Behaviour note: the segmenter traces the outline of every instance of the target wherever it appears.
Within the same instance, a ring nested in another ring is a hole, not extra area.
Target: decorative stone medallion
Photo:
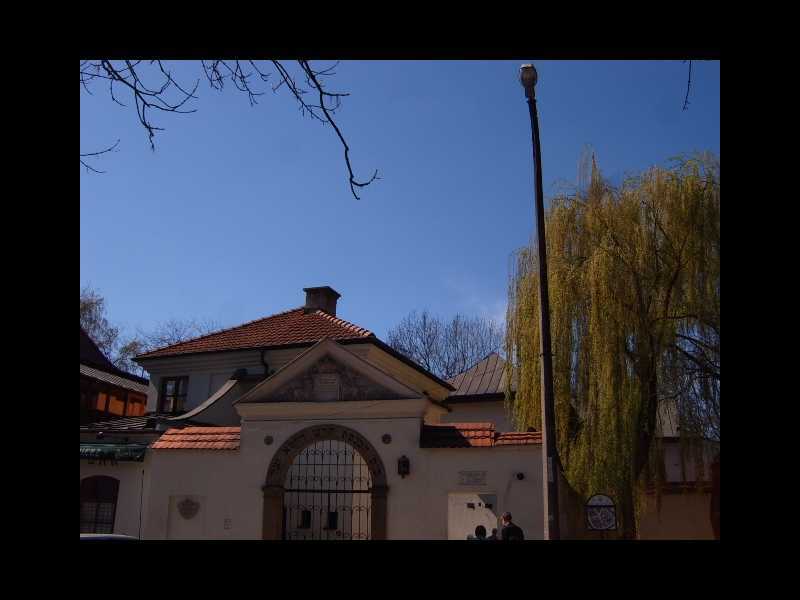
[[[185,519],[189,520],[195,517],[199,510],[200,506],[199,502],[197,502],[188,497],[178,503],[178,509],[181,516]]]
[[[272,436],[268,435],[266,437],[265,435],[264,441],[265,445],[270,445],[273,443],[274,439]]]
[[[392,436],[391,435],[387,433],[388,434],[384,434],[381,439],[384,444],[390,444],[392,440]]]

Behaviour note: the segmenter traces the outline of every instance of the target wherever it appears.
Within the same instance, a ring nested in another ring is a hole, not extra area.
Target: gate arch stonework
[[[370,442],[361,434],[356,431],[340,425],[327,424],[308,427],[296,433],[283,443],[272,458],[267,472],[263,489],[264,498],[263,507],[263,522],[262,539],[281,540],[283,527],[283,507],[286,477],[295,457],[309,445],[319,441],[335,440],[345,442],[355,448],[369,467],[372,480],[371,497],[371,539],[386,539],[387,523],[387,494],[386,473],[382,459]]]

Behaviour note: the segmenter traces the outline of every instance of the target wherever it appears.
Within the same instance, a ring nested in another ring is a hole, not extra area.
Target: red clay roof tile
[[[219,450],[238,450],[240,445],[240,427],[187,427],[182,429],[170,428],[150,447],[154,449],[196,449]]]
[[[495,446],[510,445],[542,444],[542,439],[541,432],[507,432],[498,435],[495,440]]]
[[[537,432],[518,432],[500,433],[495,431],[495,424],[486,422],[480,423],[450,423],[435,425],[424,424],[419,447],[426,448],[452,448],[485,447],[537,444],[541,444],[541,434]]]
[[[136,357],[147,358],[219,351],[260,348],[314,342],[326,337],[338,340],[374,337],[372,332],[320,310],[307,312],[301,307],[256,320],[231,328],[222,330],[183,342],[147,352]]]

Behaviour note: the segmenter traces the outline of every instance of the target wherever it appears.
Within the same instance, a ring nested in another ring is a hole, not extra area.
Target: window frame
[[[188,394],[188,376],[172,376],[168,377],[163,377],[160,382],[159,389],[159,393],[158,412],[169,414],[180,414],[185,411],[185,407]],[[166,390],[168,382],[175,382],[175,393],[169,396],[173,399],[171,410],[166,410],[165,403],[167,396]],[[178,393],[182,388],[184,393],[178,395]],[[179,403],[179,408],[175,408]],[[183,382],[183,387],[180,386]]]
[[[116,513],[119,497],[119,479],[105,475],[94,475],[82,479],[80,483],[81,490],[80,499],[80,511],[81,533],[114,533],[116,522]],[[104,525],[103,530],[109,525],[108,520],[98,521],[100,504],[111,504],[110,531],[98,531],[98,524]],[[93,520],[84,520],[84,507],[85,503],[94,503]],[[99,484],[109,485],[110,495],[105,495],[98,493]],[[92,531],[83,531],[85,524],[91,524]]]

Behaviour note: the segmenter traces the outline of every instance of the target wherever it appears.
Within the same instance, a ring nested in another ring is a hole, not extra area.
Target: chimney
[[[323,286],[321,287],[311,287],[302,289],[306,293],[305,312],[308,313],[318,309],[336,317],[336,307],[338,298],[342,296],[329,286]]]

